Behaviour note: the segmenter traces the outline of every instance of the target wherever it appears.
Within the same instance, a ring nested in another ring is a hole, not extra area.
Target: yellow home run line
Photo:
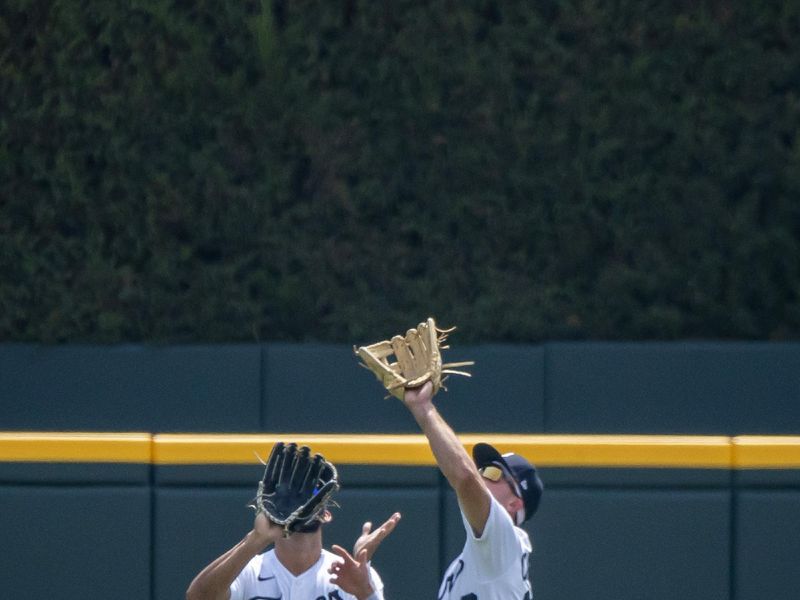
[[[490,442],[502,452],[512,450],[526,457],[537,465],[559,467],[581,467],[718,468],[731,468],[731,457],[730,438],[719,436],[573,435],[547,435],[539,436],[495,435]],[[468,435],[459,437],[468,446],[483,440],[483,435]]]
[[[738,469],[761,469],[782,468],[793,469],[800,468],[800,436],[741,436],[732,438],[733,462]]]
[[[148,433],[99,433],[65,432],[0,432],[0,462],[77,462],[152,463],[152,435]]]
[[[259,456],[264,460],[276,440],[291,441],[307,445],[336,464],[415,466],[431,466],[436,463],[423,435],[370,435],[283,433],[247,434],[179,434],[56,432],[0,432],[0,462],[137,463],[161,465],[254,464]],[[501,451],[515,451],[541,467],[597,468],[606,467],[635,468],[800,469],[800,436],[738,436],[578,435],[519,435],[486,433],[458,436],[469,452],[478,441],[490,442]]]
[[[281,434],[228,435],[220,434],[194,435],[170,434],[159,434],[154,436],[154,463],[159,464],[251,464],[259,457],[265,461],[272,446],[278,440],[309,446],[313,452],[321,454],[335,464],[412,465],[434,465],[434,461],[424,437],[420,435],[352,435],[287,433]]]

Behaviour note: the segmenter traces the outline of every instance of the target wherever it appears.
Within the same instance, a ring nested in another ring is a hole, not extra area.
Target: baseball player
[[[535,514],[544,487],[533,466],[523,457],[513,453],[501,454],[489,444],[476,444],[471,459],[451,428],[443,419],[432,402],[433,388],[429,381],[421,387],[405,390],[403,401],[425,434],[438,465],[456,494],[466,532],[466,542],[460,555],[451,563],[444,576],[438,592],[438,600],[531,600],[532,594],[529,578],[529,556],[532,547],[528,535],[520,526]],[[358,561],[347,560],[333,566],[342,581],[358,580],[364,586],[366,571]]]
[[[353,560],[347,551],[335,545],[332,552],[323,549],[322,526],[332,520],[331,512],[325,508],[309,522],[291,531],[271,520],[266,512],[257,511],[252,530],[238,543],[204,568],[192,581],[186,593],[186,600],[383,600],[383,584],[377,572],[367,563],[381,542],[394,528],[401,516],[397,512],[375,531],[371,531],[371,523],[364,523],[361,535],[356,542],[353,554],[360,559],[360,571],[354,571],[359,577],[351,583],[346,574],[341,580],[353,593],[346,592],[338,584],[338,577],[330,575],[334,563],[341,560]],[[267,552],[261,552],[270,545],[275,546]],[[279,470],[283,473],[288,472],[288,468]]]
[[[531,600],[532,594],[529,579],[529,556],[532,548],[528,535],[520,526],[534,514],[538,507],[543,486],[534,466],[521,456],[511,453],[502,455],[489,444],[476,444],[471,459],[448,424],[443,419],[432,402],[432,385],[428,382],[420,388],[406,389],[403,401],[425,435],[440,469],[456,493],[466,533],[466,541],[461,554],[452,562],[445,574],[438,593],[438,600]]]

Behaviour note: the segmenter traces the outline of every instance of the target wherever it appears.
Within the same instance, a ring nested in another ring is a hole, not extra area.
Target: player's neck
[[[294,576],[299,576],[316,564],[320,557],[322,549],[322,541],[321,530],[313,533],[296,533],[287,538],[282,538],[276,541],[275,546],[276,555],[281,564]]]

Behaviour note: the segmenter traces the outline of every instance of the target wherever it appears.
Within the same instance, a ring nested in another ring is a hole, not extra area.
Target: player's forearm
[[[439,467],[453,489],[457,492],[465,485],[475,481],[477,474],[477,470],[468,454],[452,429],[441,416],[433,404],[428,404],[423,406],[412,407],[412,414],[426,437]]]
[[[238,544],[216,559],[202,570],[191,583],[186,593],[186,600],[226,600],[229,596],[230,586],[248,562],[266,546],[265,540],[261,539],[255,532],[251,531]]]
[[[483,532],[490,512],[491,496],[483,483],[476,466],[451,428],[444,420],[432,404],[424,410],[411,410],[427,438],[438,465],[456,494],[464,516],[469,523],[475,535],[480,537]]]

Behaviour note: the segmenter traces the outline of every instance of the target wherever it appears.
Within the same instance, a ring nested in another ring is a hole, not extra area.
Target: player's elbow
[[[218,600],[223,598],[226,596],[220,595],[210,594],[205,592],[194,582],[192,582],[186,592],[185,597],[186,600]]]
[[[196,586],[192,583],[186,591],[185,596],[185,600],[202,600],[202,595],[197,592]]]
[[[448,479],[451,486],[459,496],[463,493],[467,493],[476,488],[481,486],[480,476],[474,464],[470,461],[464,460],[453,468]]]
[[[216,596],[210,596],[206,594],[199,593],[190,587],[187,591],[185,596],[186,600],[211,600],[213,597],[213,600],[222,600],[226,597],[224,595]]]

